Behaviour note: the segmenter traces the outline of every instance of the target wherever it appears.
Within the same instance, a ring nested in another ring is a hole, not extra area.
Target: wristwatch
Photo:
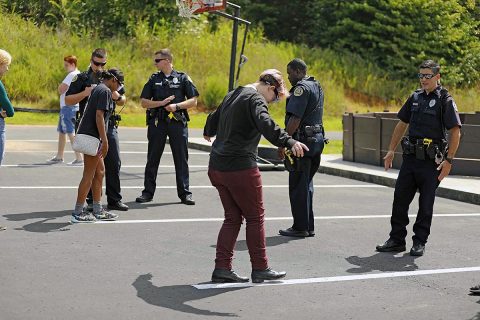
[[[179,105],[177,103],[176,105],[176,111],[179,111],[180,109]]]
[[[452,164],[453,160],[453,158],[447,157],[445,159],[448,163]]]

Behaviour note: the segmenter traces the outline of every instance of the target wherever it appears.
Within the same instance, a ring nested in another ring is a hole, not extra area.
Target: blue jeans
[[[1,166],[2,162],[4,156],[5,144],[5,120],[4,118],[0,118],[0,164]]]

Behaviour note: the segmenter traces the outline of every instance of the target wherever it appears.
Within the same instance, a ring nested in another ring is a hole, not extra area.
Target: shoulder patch
[[[76,82],[74,81],[78,80],[78,75],[75,75],[72,80],[71,82]]]
[[[305,90],[301,87],[296,87],[298,88],[295,88],[294,92],[294,96],[298,96],[296,97],[303,95],[304,91]]]

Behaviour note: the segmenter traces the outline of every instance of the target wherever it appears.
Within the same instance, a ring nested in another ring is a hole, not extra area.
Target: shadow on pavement
[[[46,233],[56,231],[66,231],[70,230],[70,222],[71,210],[63,210],[61,211],[54,211],[36,212],[16,214],[9,214],[3,215],[7,220],[12,221],[21,221],[37,219],[44,219],[42,220],[27,224],[20,228],[15,228],[15,230],[22,230],[30,232],[37,232]],[[50,221],[58,218],[64,218],[64,222],[47,222]]]
[[[277,235],[278,236],[266,237],[266,247],[272,247],[280,245],[285,244],[292,241],[301,240],[305,238],[300,238],[288,237]],[[246,240],[238,240],[236,243],[235,247],[235,251],[248,251],[248,248]],[[209,247],[216,248],[216,245],[212,245]]]
[[[396,257],[394,253],[377,253],[372,256],[366,257],[351,256],[344,259],[352,265],[359,266],[354,268],[348,269],[347,272],[352,273],[365,273],[377,270],[380,271],[413,271],[418,269],[418,267],[415,263],[415,259],[419,257],[411,256],[407,253],[400,257]]]
[[[137,296],[149,304],[181,312],[208,316],[231,317],[238,317],[238,314],[218,312],[196,308],[185,303],[190,301],[194,301],[215,296],[221,294],[242,289],[245,288],[212,289],[200,290],[195,288],[190,285],[178,285],[158,287],[152,284],[152,273],[140,275],[132,284],[137,291]]]
[[[125,204],[129,206],[129,210],[135,209],[136,210],[141,209],[145,209],[173,205],[183,205],[179,199],[178,201],[174,202],[170,202],[156,203],[155,200],[145,203],[138,203],[135,201],[124,202]]]
[[[480,313],[479,311],[476,315],[471,318],[467,319],[468,320],[480,320]]]

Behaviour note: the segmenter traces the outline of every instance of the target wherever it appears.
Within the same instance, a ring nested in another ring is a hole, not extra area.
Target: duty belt
[[[448,143],[444,140],[436,140],[428,138],[415,138],[403,137],[401,143],[404,154],[409,155],[415,155],[416,158],[420,160],[429,160],[427,159],[435,160],[436,163],[439,164],[444,160],[446,153],[448,149]]]

